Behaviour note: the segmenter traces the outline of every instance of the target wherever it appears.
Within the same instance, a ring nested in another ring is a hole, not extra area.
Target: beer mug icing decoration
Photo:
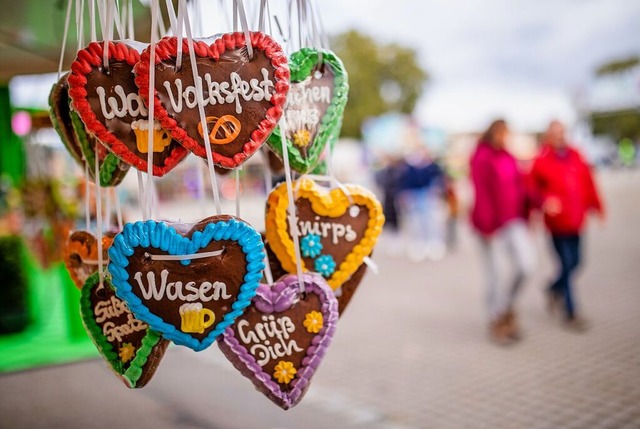
[[[98,273],[94,273],[87,281],[81,290],[81,301],[80,305],[82,319],[88,334],[104,358],[109,364],[113,371],[131,388],[142,387],[147,384],[154,374],[165,352],[169,342],[163,339],[158,333],[151,330],[147,324],[135,318],[124,302],[117,298],[113,289],[108,279],[103,279],[101,284]]]
[[[256,292],[264,266],[264,255],[263,244],[260,234],[245,222],[232,216],[220,215],[204,219],[185,232],[184,225],[171,225],[151,220],[125,225],[124,230],[116,236],[109,252],[110,261],[109,268],[117,295],[126,302],[135,315],[169,340],[197,351],[207,348],[245,309]]]
[[[146,45],[131,41],[124,42],[109,42],[107,52],[108,66],[103,65],[104,43],[92,42],[84,49],[78,52],[76,60],[71,65],[72,72],[69,78],[69,92],[73,107],[89,130],[116,155],[129,164],[144,172],[148,170],[147,162],[149,150],[152,150],[152,171],[154,176],[162,176],[175,167],[188,153],[186,149],[172,139],[167,131],[163,130],[158,122],[150,124],[148,118],[148,111],[138,92],[134,79],[133,68],[140,58],[140,52]],[[153,148],[149,148],[148,133],[153,133]]]
[[[333,144],[339,136],[348,95],[348,77],[342,61],[331,51],[311,48],[303,48],[290,56],[289,65],[291,72],[291,84],[284,113],[286,128],[285,136],[290,167],[301,173],[311,172],[318,164],[322,153],[327,143]],[[276,129],[269,139],[269,146],[281,157],[283,156],[280,129]]]
[[[183,39],[182,48],[183,55],[181,67],[177,66],[178,45],[177,37],[165,38],[156,45],[155,84],[155,116],[162,126],[185,147],[200,157],[207,158],[204,132],[208,134],[213,161],[216,165],[227,168],[237,167],[260,148],[274,128],[281,115],[289,85],[289,71],[286,58],[279,44],[264,33],[254,31],[250,35],[253,57],[248,58],[245,33],[237,32],[194,42],[198,75],[202,85],[202,94],[196,94],[187,39]],[[146,49],[135,69],[136,81],[140,89],[140,94],[148,103],[150,52]],[[199,120],[198,96],[202,97],[206,119],[206,129]]]
[[[302,398],[332,339],[338,317],[337,301],[333,293],[322,277],[315,274],[305,274],[301,276],[305,286],[300,287],[298,275],[286,275],[271,286],[262,284],[248,309],[233,326],[227,328],[222,339],[218,344],[220,349],[239,371],[253,382],[256,388],[285,410],[296,405]]]
[[[371,253],[382,230],[384,219],[381,205],[370,191],[356,185],[346,185],[330,190],[321,187],[310,179],[301,179],[293,185],[297,195],[295,202],[297,226],[297,232],[300,239],[300,249],[303,269],[317,272],[323,276],[334,291],[352,276]],[[267,201],[266,224],[266,236],[270,246],[285,270],[289,272],[296,272],[294,246],[287,216],[289,201],[287,197],[286,184],[281,184],[272,191]]]

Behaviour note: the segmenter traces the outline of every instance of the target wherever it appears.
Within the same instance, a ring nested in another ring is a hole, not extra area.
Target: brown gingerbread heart
[[[109,252],[110,260],[109,270],[117,295],[126,302],[137,318],[149,324],[152,329],[161,333],[165,338],[198,351],[205,349],[241,314],[255,294],[264,266],[264,252],[261,237],[250,225],[238,218],[224,215],[205,218],[185,233],[183,225],[171,225],[150,220],[125,225],[122,232],[114,239],[114,243]]]
[[[282,113],[289,85],[289,71],[286,58],[279,44],[266,34],[253,31],[249,37],[254,56],[248,59],[245,34],[237,32],[222,35],[213,39],[194,41],[194,49],[199,80],[202,85],[203,106],[207,124],[205,130],[201,123],[191,60],[187,40],[182,38],[182,63],[178,68],[178,40],[174,37],[166,37],[156,45],[155,66],[155,95],[153,100],[156,116],[162,127],[186,148],[201,157],[206,158],[205,135],[209,140],[213,161],[216,165],[227,168],[234,168],[240,165],[262,146],[275,127]],[[136,82],[140,89],[140,95],[149,105],[150,59],[150,49],[141,53],[141,58],[135,68]]]
[[[69,78],[69,92],[73,106],[88,129],[118,157],[139,170],[146,172],[149,153],[149,133],[152,138],[152,171],[154,176],[162,176],[171,170],[188,155],[188,151],[178,143],[172,140],[168,133],[160,127],[158,122],[149,123],[147,108],[138,93],[138,89],[134,81],[133,67],[139,60],[139,53],[146,45],[130,41],[125,42],[108,42],[107,47],[108,68],[103,67],[103,55],[104,43],[93,42],[78,52],[76,59],[71,66],[72,72]]]
[[[96,237],[92,234],[86,231],[75,231],[69,237],[63,249],[63,257],[64,263],[75,285],[81,289],[89,277],[98,270],[98,243]],[[102,244],[103,260],[106,267],[108,260],[108,249],[112,244],[115,233],[108,232],[102,238]]]

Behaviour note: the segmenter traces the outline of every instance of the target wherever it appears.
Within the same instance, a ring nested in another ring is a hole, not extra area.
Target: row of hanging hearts
[[[200,352],[217,340],[220,350],[264,394],[285,409],[295,405],[302,397],[331,340],[339,315],[345,308],[366,270],[364,262],[371,254],[384,222],[380,204],[367,189],[349,184],[329,191],[306,177],[293,183],[302,273],[298,273],[295,241],[287,218],[290,202],[284,182],[268,195],[265,237],[239,218],[222,215],[210,217],[190,226],[149,220],[125,225],[123,231],[102,237],[103,260],[109,259],[108,274],[103,280],[97,272],[99,245],[89,232],[75,231],[67,243],[64,260],[75,283],[81,288],[81,313],[87,331],[111,367],[130,387],[143,387],[152,377],[170,341]],[[225,34],[209,40],[194,41],[197,69],[208,97],[203,100],[208,129],[204,131],[198,114],[196,90],[188,55],[177,66],[178,39],[167,37],[155,45],[155,97],[149,101],[150,49],[132,41],[107,43],[95,42],[79,52],[70,73],[54,86],[50,97],[52,120],[70,153],[91,174],[97,156],[100,176],[92,178],[101,186],[117,186],[131,166],[147,172],[149,132],[153,133],[152,174],[161,177],[177,165],[190,151],[206,159],[204,133],[208,133],[214,164],[226,168],[238,167],[267,141],[276,155],[283,157],[282,136],[286,143],[291,167],[302,174],[314,169],[325,146],[338,138],[348,90],[346,73],[339,59],[331,52],[304,48],[292,55],[289,64],[279,45],[264,33],[251,33],[253,57],[247,59],[245,33]],[[277,280],[272,285],[262,279],[265,259]],[[154,103],[154,124],[148,123],[148,103]],[[277,126],[284,110],[285,137]],[[185,39],[181,52],[190,49]]]
[[[365,273],[365,260],[372,252],[384,222],[381,206],[372,194],[360,187],[348,185],[349,199],[341,189],[325,190],[310,179],[301,179],[296,202],[304,274],[297,275],[293,240],[287,219],[288,200],[286,182],[275,188],[268,198],[266,238],[239,218],[226,215],[212,216],[190,226],[149,220],[126,224],[122,232],[103,237],[104,258],[109,258],[108,274],[101,284],[95,265],[98,250],[95,237],[84,231],[72,233],[64,260],[81,292],[81,315],[89,335],[112,368],[130,387],[143,387],[153,375],[170,341],[201,352],[217,340],[218,347],[240,372],[251,380],[257,389],[286,410],[301,400],[331,341],[339,315],[344,311]],[[263,278],[265,252],[269,252],[270,270],[279,279],[270,285]]]
[[[69,74],[63,76],[50,94],[52,121],[75,160],[93,175],[95,155],[99,158],[100,186],[114,186],[121,182],[130,165],[144,172],[148,171],[149,132],[153,134],[152,154],[153,176],[164,176],[191,152],[206,159],[205,136],[200,120],[192,67],[187,54],[178,66],[178,38],[166,37],[155,45],[154,124],[148,124],[150,65],[150,48],[138,42],[124,41],[104,43],[95,41],[78,53]],[[339,135],[348,92],[347,74],[342,63],[331,51],[304,48],[294,53],[288,62],[279,44],[266,34],[259,32],[249,33],[254,57],[247,58],[245,33],[238,32],[193,42],[204,107],[213,164],[228,169],[240,166],[267,141],[270,149],[282,159],[283,153],[278,121],[283,114],[287,125],[285,138],[291,168],[301,173],[310,172],[316,167],[327,144],[333,144]],[[182,53],[190,52],[187,40],[182,38]]]

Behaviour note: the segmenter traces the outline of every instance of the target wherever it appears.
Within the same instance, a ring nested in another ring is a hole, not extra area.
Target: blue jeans
[[[576,234],[562,235],[552,234],[552,242],[560,263],[560,271],[556,280],[550,287],[551,293],[563,300],[567,318],[573,318],[575,315],[575,303],[572,288],[572,276],[576,269],[580,263],[580,235]]]

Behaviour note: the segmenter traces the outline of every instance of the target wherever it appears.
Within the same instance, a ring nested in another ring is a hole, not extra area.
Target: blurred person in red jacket
[[[568,144],[563,124],[554,120],[549,126],[544,138],[542,148],[532,167],[531,179],[535,192],[539,199],[546,225],[550,233],[560,269],[557,277],[548,290],[549,306],[552,311],[563,306],[566,326],[580,332],[587,328],[587,322],[577,314],[572,284],[572,277],[580,263],[581,256],[580,245],[582,232],[588,210],[595,210],[604,220],[604,208],[595,185],[590,168],[579,152]]]
[[[497,120],[492,123],[479,141],[470,163],[471,178],[475,192],[475,200],[471,216],[472,225],[478,233],[480,238],[485,269],[487,302],[490,321],[490,334],[492,339],[499,344],[509,344],[520,338],[514,308],[515,301],[524,282],[535,267],[535,252],[527,225],[527,193],[526,180],[520,171],[516,160],[506,148],[509,132],[507,124],[504,120]],[[510,268],[513,274],[510,278],[505,272]]]

